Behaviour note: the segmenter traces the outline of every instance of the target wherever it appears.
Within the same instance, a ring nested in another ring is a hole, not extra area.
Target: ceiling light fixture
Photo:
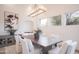
[[[30,6],[29,6],[27,10],[28,10],[27,13],[28,16],[34,17],[39,15],[45,12],[46,12],[47,9],[42,5],[39,5],[35,4]]]

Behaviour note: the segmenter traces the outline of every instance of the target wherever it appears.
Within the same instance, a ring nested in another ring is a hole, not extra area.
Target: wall
[[[23,22],[24,21],[28,19],[33,21],[34,23],[34,28],[38,27],[37,26],[37,20],[40,19],[47,17],[50,17],[56,15],[62,14],[62,16],[65,12],[66,13],[74,11],[79,10],[79,5],[43,5],[47,8],[47,12],[43,14],[40,15],[40,16],[33,18],[31,18],[27,17],[26,13],[28,12],[26,12],[27,8],[28,5],[18,5],[14,4],[16,5],[0,5],[0,35],[2,35],[9,34],[5,31],[4,30],[4,11],[9,11],[14,12],[19,14],[19,25],[18,26],[22,24]],[[58,26],[54,27],[56,26],[48,27],[43,27],[42,29],[44,33],[48,36],[49,36],[53,34],[55,34],[60,35],[60,39],[65,40],[72,39],[73,40],[77,40],[79,42],[78,38],[79,40],[78,32],[79,34],[79,25],[74,25],[72,26]]]
[[[49,37],[54,34],[57,35],[61,36],[60,37],[60,39],[65,40],[76,40],[78,42],[78,46],[79,44],[79,33],[78,35],[79,31],[79,25],[74,25],[66,26],[65,23],[61,23],[64,25],[60,26],[54,26],[50,27],[52,26],[47,27],[47,26],[42,28],[42,31]],[[79,5],[51,5],[53,6],[49,5],[44,5],[47,6],[48,10],[47,13],[41,15],[36,18],[37,19],[42,19],[46,17],[52,17],[50,16],[61,15],[59,14],[64,15],[66,13],[71,12],[75,12],[73,11],[79,10]],[[66,17],[62,18],[62,22],[65,22],[66,21],[65,18]],[[79,49],[79,46],[78,47],[77,45],[77,49]]]
[[[4,11],[14,12],[15,13],[19,14],[19,20],[18,23],[19,21],[18,27],[19,29],[19,27],[24,21],[28,20],[28,18],[26,14],[27,6],[29,5],[15,5],[17,4],[13,5],[6,4],[4,5],[0,5],[0,35],[4,35],[9,34],[8,32],[4,30]]]

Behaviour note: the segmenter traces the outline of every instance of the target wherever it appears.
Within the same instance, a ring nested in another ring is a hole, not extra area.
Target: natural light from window
[[[46,26],[47,22],[47,19],[41,19],[41,24],[39,25],[43,26]]]

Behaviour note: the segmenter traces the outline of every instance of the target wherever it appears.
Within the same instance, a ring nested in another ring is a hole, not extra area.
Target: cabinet
[[[16,41],[13,35],[4,35],[0,36],[0,54],[2,54],[7,53],[5,54],[12,53],[10,54],[16,53],[16,48],[15,50],[16,46]]]
[[[13,45],[16,44],[16,41],[13,35],[12,36],[10,35],[3,35],[5,36],[0,36],[0,48]]]

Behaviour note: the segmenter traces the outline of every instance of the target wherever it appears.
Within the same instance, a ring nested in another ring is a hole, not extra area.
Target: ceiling
[[[46,15],[49,16],[53,15],[57,15],[65,13],[74,11],[79,10],[79,4],[41,4],[43,5],[47,8],[47,12]],[[9,7],[15,7],[19,10],[20,8],[20,12],[22,9],[22,11],[28,9],[26,8],[30,5],[28,4],[4,4],[2,5],[1,3],[0,7],[4,6]]]

